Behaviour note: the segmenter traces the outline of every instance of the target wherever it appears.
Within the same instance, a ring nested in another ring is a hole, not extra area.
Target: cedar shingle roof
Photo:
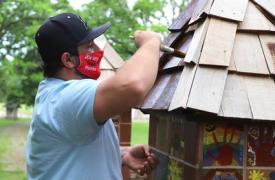
[[[184,110],[189,109],[212,113],[222,117],[243,118],[262,120],[275,120],[275,85],[274,81],[275,69],[275,0],[193,0],[169,28],[171,32],[164,44],[180,49],[187,53],[184,59],[161,54],[161,62],[160,71],[157,81],[141,107],[144,110],[164,110],[171,111],[177,109]]]
[[[104,51],[104,56],[101,61],[100,66],[101,71],[101,75],[99,79],[102,80],[107,78],[115,74],[115,71],[121,67],[124,63],[123,59],[121,58],[117,52],[113,49],[104,36],[100,36],[99,38],[95,39],[95,43]]]

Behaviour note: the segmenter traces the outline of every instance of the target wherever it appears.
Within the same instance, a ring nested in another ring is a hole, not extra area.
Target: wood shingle
[[[273,99],[272,89],[271,86],[275,84],[270,78],[275,76],[275,38],[274,34],[275,4],[272,0],[237,0],[233,1],[221,0],[193,0],[185,10],[170,27],[171,33],[165,42],[166,45],[180,49],[187,53],[184,59],[168,56],[163,54],[161,58],[162,64],[159,75],[154,87],[146,99],[141,109],[147,109],[156,110],[160,109],[169,111],[178,110],[189,110],[211,113],[223,117],[242,118],[263,120],[266,118],[275,120],[275,114],[268,112],[273,109],[267,108],[258,111],[263,113],[258,113],[257,104],[266,104],[266,102],[260,102],[269,99]],[[263,96],[264,91],[256,91],[251,84],[255,81],[253,77],[264,82],[269,86],[269,90]],[[179,74],[176,82],[171,87],[172,74]],[[165,100],[161,101],[161,97],[165,94]],[[268,96],[265,98],[257,98],[255,97]],[[168,91],[169,86],[174,89]],[[167,100],[168,96],[171,100]]]

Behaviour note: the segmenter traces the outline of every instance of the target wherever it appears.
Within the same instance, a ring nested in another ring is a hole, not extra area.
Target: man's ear
[[[72,69],[76,67],[76,62],[74,58],[73,60],[73,57],[69,54],[71,53],[65,52],[64,52],[61,57],[61,60],[64,66],[65,67],[71,69]]]

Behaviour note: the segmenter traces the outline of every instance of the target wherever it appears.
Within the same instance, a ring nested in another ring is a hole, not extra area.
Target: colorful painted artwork
[[[170,124],[170,129],[171,129],[170,133],[170,137],[169,154],[172,156],[182,159],[184,159],[184,121],[183,121],[180,119],[171,119]]]
[[[240,170],[208,170],[210,171],[205,171],[204,175],[203,180],[243,180],[242,173]]]
[[[175,161],[177,160],[169,159],[168,172],[168,180],[183,180],[184,171],[184,167],[182,163]]]
[[[247,157],[247,165],[250,166],[267,166],[272,167],[270,166],[275,166],[275,125],[270,125],[272,124],[266,125],[266,123],[263,127],[263,125],[256,125],[250,126],[249,125],[248,130]]]
[[[249,177],[246,179],[251,180],[275,180],[275,171],[262,170],[258,170],[254,169],[256,170],[248,170],[247,176]]]
[[[204,125],[203,140],[203,162],[204,166],[241,166],[243,163],[243,150],[244,136],[243,127],[224,124],[219,124],[209,123]]]

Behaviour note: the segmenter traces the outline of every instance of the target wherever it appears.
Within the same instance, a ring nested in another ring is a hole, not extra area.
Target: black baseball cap
[[[103,34],[106,30],[110,28],[111,24],[107,23],[100,26],[94,28],[90,28],[84,20],[79,16],[75,14],[71,13],[63,13],[52,17],[51,17],[40,27],[35,35],[35,40],[38,47],[39,52],[45,64],[46,63],[52,63],[49,61],[54,61],[59,60],[63,52],[73,49],[76,49],[79,45],[90,42],[99,36]]]

